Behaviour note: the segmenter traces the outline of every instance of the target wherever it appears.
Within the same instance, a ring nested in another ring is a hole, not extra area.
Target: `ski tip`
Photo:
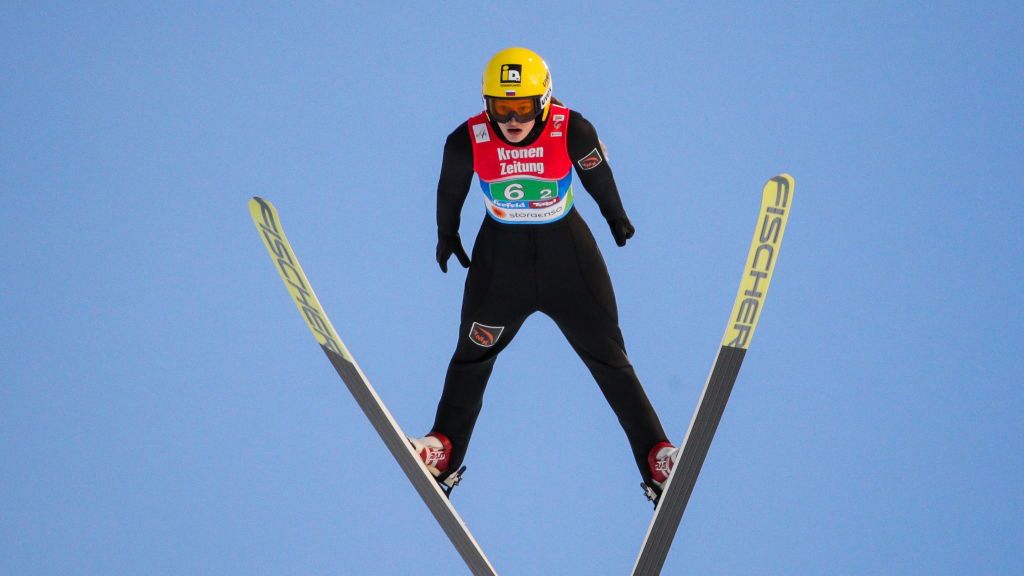
[[[269,204],[264,200],[257,196],[253,196],[248,202],[248,210],[254,222],[259,226],[261,222],[265,219],[264,213],[268,211]]]
[[[250,213],[257,224],[265,217],[264,213],[269,213],[273,215],[273,220],[277,220],[276,209],[270,201],[258,196],[253,196],[248,203]]]

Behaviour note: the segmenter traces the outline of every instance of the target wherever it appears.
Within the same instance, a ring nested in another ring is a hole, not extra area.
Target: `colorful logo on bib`
[[[544,201],[559,198],[558,187],[558,182],[554,181],[526,179],[516,179],[490,183],[489,188],[490,194],[495,203],[510,202],[527,202]]]
[[[497,342],[505,327],[494,327],[481,324],[474,322],[469,333],[469,338],[477,345],[487,348],[494,346]]]

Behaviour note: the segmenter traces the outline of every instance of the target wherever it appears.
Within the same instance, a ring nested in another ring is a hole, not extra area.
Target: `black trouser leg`
[[[647,457],[652,446],[666,439],[666,435],[654,410],[625,352],[620,336],[608,336],[609,329],[602,334],[592,326],[581,329],[576,322],[553,316],[574,349],[592,374],[606,400],[614,412],[627,437],[639,471],[646,482],[650,482],[650,472]],[[618,334],[618,327],[613,330]]]
[[[535,299],[530,237],[523,230],[502,235],[496,243],[495,235],[499,233],[490,222],[484,222],[474,244],[471,267],[466,280],[457,347],[449,365],[441,398],[438,405],[433,430],[445,434],[452,442],[450,470],[456,470],[465,457],[474,427],[481,409],[486,386],[497,357],[512,340],[525,320],[535,309]]]
[[[460,326],[460,336],[456,350],[450,362],[432,430],[443,433],[450,439],[452,446],[449,469],[455,471],[463,462],[476,421],[482,407],[484,393],[497,356],[510,342],[524,321],[525,317],[512,321],[499,320],[462,322]],[[498,331],[493,328],[502,327],[501,333],[493,347],[482,347],[477,341],[487,341],[487,336],[479,332],[481,323],[491,336]],[[473,336],[474,322],[478,323],[476,340]]]
[[[549,241],[537,268],[542,302],[541,310],[553,318],[593,376],[627,436],[638,468],[645,481],[650,482],[650,472],[647,459],[650,450],[656,443],[667,440],[663,428],[628,358],[618,321],[617,308],[610,278],[606,266],[592,235],[580,217],[571,221],[556,243]],[[558,297],[559,294],[571,294],[573,297]],[[552,231],[560,236],[564,231]]]

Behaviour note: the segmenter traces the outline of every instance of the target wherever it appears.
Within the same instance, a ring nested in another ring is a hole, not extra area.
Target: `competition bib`
[[[506,143],[492,130],[486,114],[481,114],[469,120],[474,159],[474,169],[478,176],[488,214],[497,221],[514,224],[532,224],[553,222],[565,216],[573,207],[572,176],[572,164],[567,149],[565,136],[568,123],[568,109],[552,104],[548,122],[537,140],[529,146],[513,146]]]

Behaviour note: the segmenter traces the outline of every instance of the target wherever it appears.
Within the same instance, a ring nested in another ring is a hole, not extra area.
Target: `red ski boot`
[[[443,434],[436,432],[432,432],[422,438],[409,438],[410,442],[433,476],[437,477],[447,471],[449,466],[450,456],[452,448],[450,440]]]
[[[678,457],[678,450],[667,442],[659,442],[650,451],[648,457],[648,462],[650,469],[653,483],[660,489],[668,478]]]

